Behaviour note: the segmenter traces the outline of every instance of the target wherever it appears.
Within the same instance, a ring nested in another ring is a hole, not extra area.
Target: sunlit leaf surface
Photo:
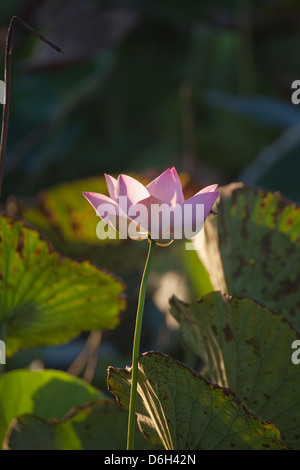
[[[0,217],[0,316],[1,338],[6,341],[6,351],[8,356],[23,348],[42,345],[53,345],[65,342],[77,336],[83,331],[106,329],[114,328],[119,322],[120,311],[124,306],[122,295],[124,287],[122,283],[111,275],[97,268],[88,262],[79,263],[70,259],[61,257],[42,236],[39,232],[28,227],[23,222],[5,217]]]
[[[206,242],[204,249],[199,250],[199,255],[210,274],[214,289],[232,295],[252,297],[293,322],[296,326],[300,327],[300,303],[299,296],[300,274],[300,207],[288,201],[279,194],[257,188],[247,187],[240,183],[236,183],[223,188],[216,209],[218,216],[214,218],[208,218],[205,226]]]
[[[172,313],[180,325],[183,340],[186,346],[190,349],[209,366],[209,375],[215,381],[234,390],[253,412],[276,425],[280,431],[282,440],[288,447],[299,449],[300,421],[300,399],[299,395],[300,385],[300,368],[292,362],[292,343],[300,338],[299,332],[281,316],[272,312],[268,308],[249,298],[235,298],[215,292],[205,296],[198,302],[190,304],[183,303],[174,297],[171,301]]]
[[[148,439],[154,443],[161,442],[165,449],[174,450],[195,449],[199,450],[244,449],[284,449],[278,430],[275,426],[256,417],[249,411],[234,392],[227,388],[222,388],[210,382],[184,365],[165,355],[151,352],[143,354],[139,361],[137,416],[140,428]],[[118,369],[110,367],[108,371],[108,382],[110,390],[116,395],[119,406],[128,409],[131,378],[131,369]]]

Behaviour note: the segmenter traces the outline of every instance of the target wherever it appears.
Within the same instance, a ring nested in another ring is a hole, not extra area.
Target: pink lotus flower
[[[219,194],[216,189],[218,185],[209,185],[185,201],[180,181],[175,167],[168,169],[150,183],[146,187],[134,178],[126,175],[121,175],[116,179],[109,175],[105,174],[108,190],[110,197],[101,194],[90,192],[83,193],[97,213],[102,219],[105,225],[109,224],[120,234],[120,238],[144,239],[149,237],[157,241],[170,241],[176,239],[191,239],[200,231]]]

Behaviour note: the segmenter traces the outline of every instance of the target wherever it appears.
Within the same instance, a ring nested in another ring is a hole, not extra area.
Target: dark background
[[[158,0],[99,1],[93,0],[9,0],[0,2],[0,38],[2,64],[5,35],[11,16],[16,14],[65,50],[61,56],[16,24],[13,43],[11,111],[4,194],[33,195],[41,188],[52,186],[58,182],[107,172],[138,171],[151,168],[162,169],[175,165],[177,169],[190,172],[202,184],[218,181],[221,185],[238,179],[284,192],[289,197],[299,200],[299,134],[300,109],[291,103],[291,83],[300,77],[300,43],[299,38],[300,6],[298,1],[270,1],[238,0],[234,1]],[[263,155],[267,164],[260,163]]]

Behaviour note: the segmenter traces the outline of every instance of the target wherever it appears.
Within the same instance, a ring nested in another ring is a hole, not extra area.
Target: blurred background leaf
[[[260,126],[265,127],[283,128],[292,126],[300,121],[300,111],[292,102],[288,103],[272,98],[261,96],[238,96],[215,90],[208,90],[204,95],[204,99],[207,104],[229,110],[236,114],[248,119]]]
[[[74,408],[61,419],[53,419],[47,421],[35,415],[26,414],[14,420],[8,431],[4,446],[5,450],[113,450],[122,450],[126,449],[126,437],[128,414],[119,408],[113,400],[99,399],[84,406]],[[141,433],[136,432],[135,450],[151,450],[160,448],[152,445],[144,439]]]
[[[52,370],[39,371],[17,370],[1,375],[0,380],[0,392],[1,396],[0,413],[0,446],[2,449],[2,443],[6,433],[7,429],[13,418],[26,413],[34,413],[38,416],[45,419],[58,418],[62,418],[73,407],[79,406],[103,396],[100,391],[82,381],[63,372]]]

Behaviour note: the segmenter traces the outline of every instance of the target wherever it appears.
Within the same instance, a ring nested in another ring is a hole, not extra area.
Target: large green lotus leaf
[[[214,289],[232,295],[251,297],[261,302],[273,310],[289,319],[298,327],[300,326],[300,297],[299,293],[300,279],[300,207],[286,200],[282,195],[257,188],[247,187],[237,182],[221,189],[221,195],[216,209],[218,216],[214,218],[208,218],[205,227],[206,240],[204,248],[199,251],[199,255],[210,275]]]
[[[36,371],[22,370],[17,370],[1,374],[0,379],[0,448],[2,447],[2,443],[9,425],[14,418],[26,413],[33,413],[44,419],[61,418],[74,407],[79,406],[103,396],[99,391],[85,382],[66,373],[53,370]]]
[[[292,343],[300,338],[299,332],[287,321],[281,316],[274,313],[266,307],[249,298],[237,298],[215,292],[205,295],[198,303],[187,304],[173,297],[171,301],[171,312],[179,323],[184,343],[209,366],[209,377],[219,384],[232,388],[254,413],[273,423],[278,427],[283,442],[290,448],[300,449],[300,367],[292,362]]]
[[[124,301],[121,295],[124,288],[121,282],[106,272],[100,270],[88,262],[81,263],[62,257],[54,251],[51,245],[37,231],[25,226],[23,222],[6,217],[0,217],[0,338],[6,340],[6,352],[8,356],[23,348],[44,345],[53,345],[65,342],[79,335],[82,331],[114,328],[119,322],[119,314],[124,305]]]
[[[4,445],[4,450],[117,450],[126,450],[126,445],[128,418],[128,414],[118,407],[114,400],[103,399],[99,399],[84,406],[71,410],[63,419],[59,420],[55,419],[48,421],[34,415],[23,415],[13,421],[7,434]],[[149,449],[154,447],[145,440],[141,433],[137,433],[136,449]]]
[[[249,411],[234,392],[227,388],[219,387],[172,358],[160,353],[150,352],[142,355],[139,360],[137,417],[140,428],[149,440],[156,443],[160,440],[166,450],[183,450],[188,449],[201,450],[241,449],[245,450],[256,449],[284,449],[285,447],[281,442],[278,430],[275,426],[256,417]],[[128,409],[131,379],[131,370],[109,367],[108,372],[108,387],[116,395],[119,406]]]

